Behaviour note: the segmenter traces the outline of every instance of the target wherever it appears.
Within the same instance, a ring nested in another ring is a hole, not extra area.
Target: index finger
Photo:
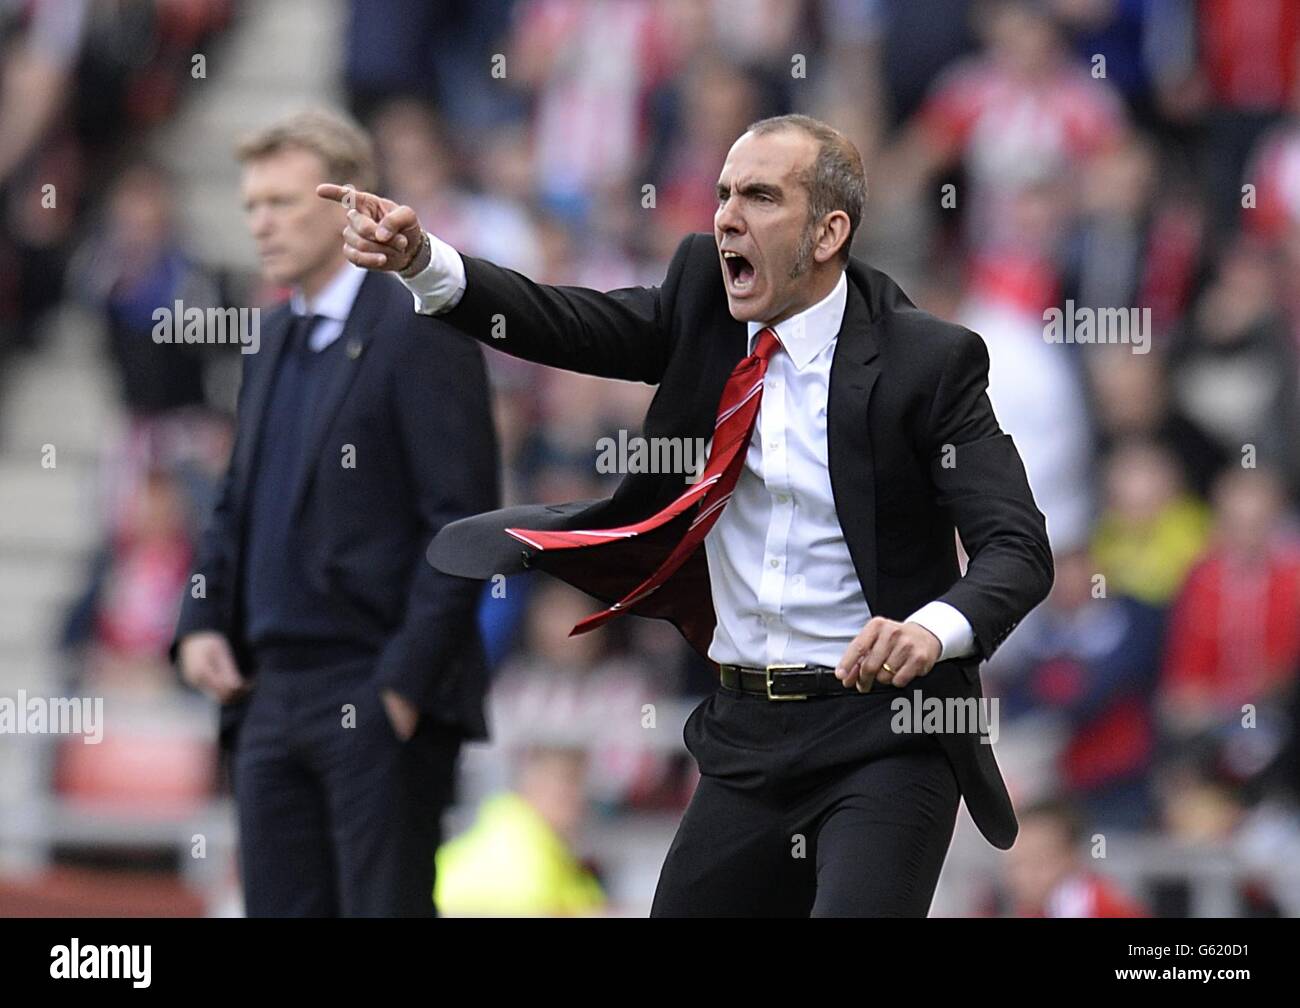
[[[851,642],[836,666],[836,672],[847,671],[848,677],[845,681],[850,681],[860,661],[875,643],[883,623],[879,617],[873,617]]]
[[[382,215],[382,208],[377,197],[367,192],[361,191],[350,185],[339,185],[331,183],[324,183],[317,186],[316,191],[318,197],[337,202],[349,209],[357,209],[372,219],[378,221]]]
[[[321,183],[316,188],[316,194],[322,198],[342,203],[347,193],[356,191],[350,186],[343,186],[331,183]]]

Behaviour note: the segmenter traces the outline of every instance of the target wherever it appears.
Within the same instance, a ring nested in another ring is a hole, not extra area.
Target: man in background
[[[1007,865],[1006,888],[1010,905],[1004,915],[1017,917],[1082,918],[1139,917],[1147,915],[1144,907],[1124,894],[1114,883],[1090,869],[1081,851],[1085,838],[1075,810],[1064,803],[1048,800],[1030,807],[1022,813],[1019,841],[1011,850]]]
[[[240,147],[242,201],[266,281],[291,289],[290,298],[262,319],[259,352],[245,356],[235,448],[181,611],[175,646],[185,679],[222,704],[222,743],[232,759],[246,909],[249,915],[429,915],[442,811],[451,800],[460,742],[487,737],[483,708],[487,669],[474,619],[479,583],[437,572],[424,558],[431,537],[447,522],[497,505],[497,462],[484,365],[477,346],[450,328],[412,315],[409,295],[394,278],[368,274],[345,261],[339,242],[347,211],[315,197],[320,181],[341,177],[369,186],[375,179],[370,141],[357,126],[330,113],[296,115],[247,139]]]
[[[576,855],[574,847],[586,810],[587,753],[580,743],[566,744],[558,739],[525,746],[515,752],[515,788],[492,795],[483,803],[472,826],[438,850],[436,903],[444,913],[462,916],[598,916],[605,908],[605,895],[598,880]]]

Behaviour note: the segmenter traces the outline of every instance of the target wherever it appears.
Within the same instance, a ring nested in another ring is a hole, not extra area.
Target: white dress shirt
[[[871,616],[838,520],[829,475],[826,426],[830,368],[847,301],[847,279],[843,273],[828,297],[774,327],[783,348],[774,352],[767,369],[757,420],[737,487],[704,542],[717,624],[708,654],[715,662],[753,666],[781,663],[804,663],[834,667]],[[412,292],[417,313],[433,314],[455,306],[467,285],[463,264],[453,248],[431,235],[431,262],[423,272],[402,281]],[[941,642],[941,660],[974,653],[974,634],[966,617],[953,607],[936,599],[907,618],[931,631]],[[763,324],[749,322],[749,351]]]
[[[447,243],[427,232],[430,243],[430,262],[421,272],[409,279],[399,276],[400,281],[413,293],[416,313],[430,315],[451,309],[458,303],[465,289],[466,277],[463,263],[458,252]]]
[[[322,317],[310,334],[309,345],[312,352],[320,352],[333,343],[341,334],[367,271],[348,262],[344,264],[319,293],[312,299],[308,300],[300,287],[295,287],[291,292],[289,302],[291,310],[295,315],[316,315]]]
[[[769,360],[757,418],[741,474],[731,498],[705,540],[717,624],[708,656],[716,662],[755,666],[779,663],[806,663],[833,667],[872,616],[844,539],[833,496],[827,454],[827,409],[831,365],[847,300],[847,278],[842,272],[835,287],[824,299],[774,327],[782,346]],[[956,657],[970,652],[974,637],[967,619],[952,606],[935,601],[908,617],[931,631],[942,642],[941,658]],[[762,323],[750,322],[748,348],[751,353]]]

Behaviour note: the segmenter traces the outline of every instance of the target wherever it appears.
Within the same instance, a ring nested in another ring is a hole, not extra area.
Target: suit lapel
[[[872,615],[879,614],[876,569],[877,555],[875,501],[875,475],[868,407],[872,390],[879,375],[877,317],[850,276],[848,299],[832,362],[827,412],[828,467],[836,509],[848,549]]]
[[[380,283],[387,282],[372,275],[363,281],[338,340],[338,354],[316,401],[311,407],[304,436],[305,452],[301,478],[294,497],[294,512],[303,506],[315,472],[317,460],[324,449],[330,429],[359,370],[369,340],[382,312],[383,292]]]

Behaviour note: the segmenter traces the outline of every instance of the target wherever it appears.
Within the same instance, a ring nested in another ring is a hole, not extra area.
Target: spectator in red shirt
[[[1216,235],[1230,231],[1238,222],[1242,181],[1247,159],[1262,135],[1278,122],[1286,107],[1297,98],[1297,68],[1300,64],[1300,5],[1293,0],[1200,0],[1196,25],[1197,54],[1194,90],[1205,104],[1200,171],[1212,209]]]
[[[1293,683],[1300,654],[1300,544],[1283,530],[1286,495],[1276,474],[1262,469],[1229,469],[1218,483],[1215,492],[1216,531],[1213,546],[1191,572],[1173,607],[1161,684],[1161,704],[1175,734],[1197,733],[1240,718],[1243,704],[1278,704]]]
[[[1300,58],[1300,6],[1292,0],[1201,0],[1199,7],[1198,37],[1200,42],[1200,63],[1212,100],[1218,107],[1235,111],[1278,112],[1293,97],[1297,83],[1297,62]]]
[[[986,7],[985,28],[986,49],[981,55],[957,63],[940,76],[903,145],[904,165],[920,181],[960,161],[969,175],[969,191],[957,204],[965,208],[966,237],[976,246],[1005,240],[1015,196],[1025,187],[1052,182],[1066,206],[1072,201],[1078,170],[1088,158],[1117,144],[1125,133],[1125,112],[1116,91],[1106,80],[1093,78],[1067,51],[1058,23],[1042,6],[1021,0],[997,0]]]
[[[1066,918],[1148,917],[1144,907],[1124,894],[1114,883],[1088,868],[1080,852],[1080,825],[1072,810],[1059,802],[1043,802],[1020,813],[1020,835],[1008,854],[1007,893],[1010,905],[1002,916]]]

